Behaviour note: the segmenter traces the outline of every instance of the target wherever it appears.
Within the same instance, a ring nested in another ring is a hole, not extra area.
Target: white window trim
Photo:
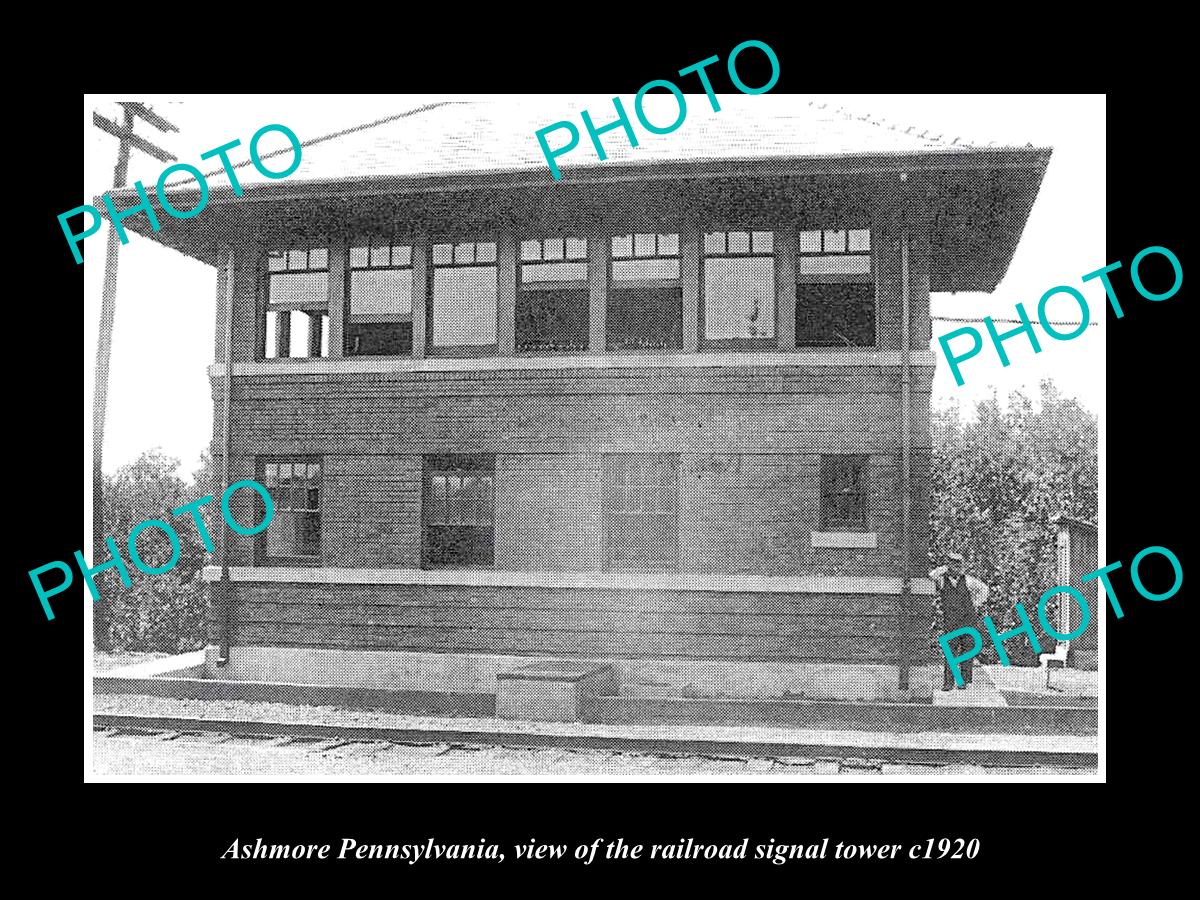
[[[811,547],[816,548],[871,549],[877,549],[878,541],[877,532],[825,532],[813,531],[811,535]]]
[[[293,375],[314,374],[360,374],[438,371],[485,371],[547,369],[569,370],[574,369],[689,368],[830,366],[835,367],[876,366],[901,366],[902,352],[863,348],[859,350],[800,350],[785,352],[758,352],[651,354],[620,354],[541,357],[517,357],[493,356],[458,358],[432,357],[423,358],[391,357],[293,358],[234,363],[233,376],[279,374]],[[912,365],[920,367],[934,367],[935,353],[927,351],[912,351]],[[224,377],[225,366],[219,363],[209,366],[210,378]]]
[[[540,573],[501,571],[489,569],[359,569],[316,567],[230,567],[230,580],[234,582],[340,584],[453,585],[475,587],[499,587],[576,589],[655,590],[674,592],[711,591],[746,593],[786,593],[901,594],[903,579],[883,577],[831,576],[762,576],[674,573],[664,574],[574,573]],[[913,579],[913,593],[932,594],[934,584],[928,579]],[[220,566],[205,566],[202,577],[208,582],[220,581]]]

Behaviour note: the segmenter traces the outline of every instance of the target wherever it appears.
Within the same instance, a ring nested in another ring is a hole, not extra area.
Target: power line
[[[931,316],[931,321],[941,321],[959,323],[967,323],[983,321],[987,317],[965,318]],[[1014,324],[1024,324],[1023,320],[1015,319],[991,318],[994,323]],[[1078,327],[1080,323],[1070,322],[1046,322],[1047,325]],[[1100,323],[1093,321],[1086,323],[1090,327],[1095,327]]]
[[[302,142],[302,146],[306,149],[318,144],[383,125],[400,119],[416,115],[442,106],[455,104],[463,101],[440,101],[420,106],[404,112],[387,116],[370,122],[344,129],[316,138]],[[287,153],[294,153],[293,149],[290,145],[284,148],[259,155],[260,161]],[[184,175],[180,180],[166,184],[166,188],[181,187],[193,178],[189,175]],[[208,178],[222,174],[226,170],[223,166],[203,174]],[[252,160],[248,159],[231,165],[230,169],[243,168],[252,164]]]

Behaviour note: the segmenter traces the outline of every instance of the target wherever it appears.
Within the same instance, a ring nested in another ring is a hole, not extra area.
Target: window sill
[[[678,351],[611,351],[605,354],[539,356],[436,357],[416,358],[399,356],[283,358],[234,363],[234,376],[281,374],[361,374],[445,371],[489,371],[542,369],[709,368],[734,367],[869,367],[902,365],[901,352],[864,349],[813,349],[784,351],[708,352],[694,353]],[[936,359],[930,350],[912,352],[914,366],[933,367]],[[226,367],[218,363],[209,367],[209,377],[222,378]]]
[[[256,560],[255,567],[286,567],[309,568],[319,568],[321,565],[321,560],[317,557],[305,558],[307,557],[275,557]]]
[[[497,356],[499,349],[498,344],[484,345],[469,345],[447,346],[430,344],[426,348],[427,357],[438,359],[477,359]]]
[[[902,589],[902,579],[898,577],[844,576],[772,576],[688,573],[672,574],[552,573],[517,572],[488,569],[460,569],[456,570],[230,567],[230,580],[234,582],[263,583],[438,585],[477,587],[625,590],[653,590],[671,592],[714,591],[733,593],[826,593],[899,595]],[[912,579],[912,593],[932,595],[932,582],[925,578]],[[205,582],[220,581],[220,566],[208,566],[202,571]]]
[[[823,532],[813,531],[811,535],[811,546],[815,548],[872,549],[877,549],[878,544],[877,533],[871,532],[829,531]]]

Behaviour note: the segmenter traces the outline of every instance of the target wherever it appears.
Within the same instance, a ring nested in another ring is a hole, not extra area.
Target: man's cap
[[[963,555],[958,553],[951,552],[946,554],[946,559],[949,561],[955,561],[961,563],[964,561]]]

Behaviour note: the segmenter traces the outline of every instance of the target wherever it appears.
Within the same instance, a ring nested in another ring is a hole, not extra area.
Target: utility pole
[[[92,470],[93,511],[92,522],[93,539],[91,563],[95,566],[105,555],[102,458],[117,283],[119,240],[115,226],[108,229],[100,324],[97,349],[93,411]],[[178,132],[179,128],[138,102],[122,102],[124,121],[122,126],[93,112],[93,125],[119,139],[118,156],[114,172],[113,189],[126,186],[131,149],[136,148],[163,162],[172,162],[176,157],[132,132],[135,119],[141,118],[160,132]],[[99,650],[109,650],[108,608],[106,603],[93,604],[94,645]]]

